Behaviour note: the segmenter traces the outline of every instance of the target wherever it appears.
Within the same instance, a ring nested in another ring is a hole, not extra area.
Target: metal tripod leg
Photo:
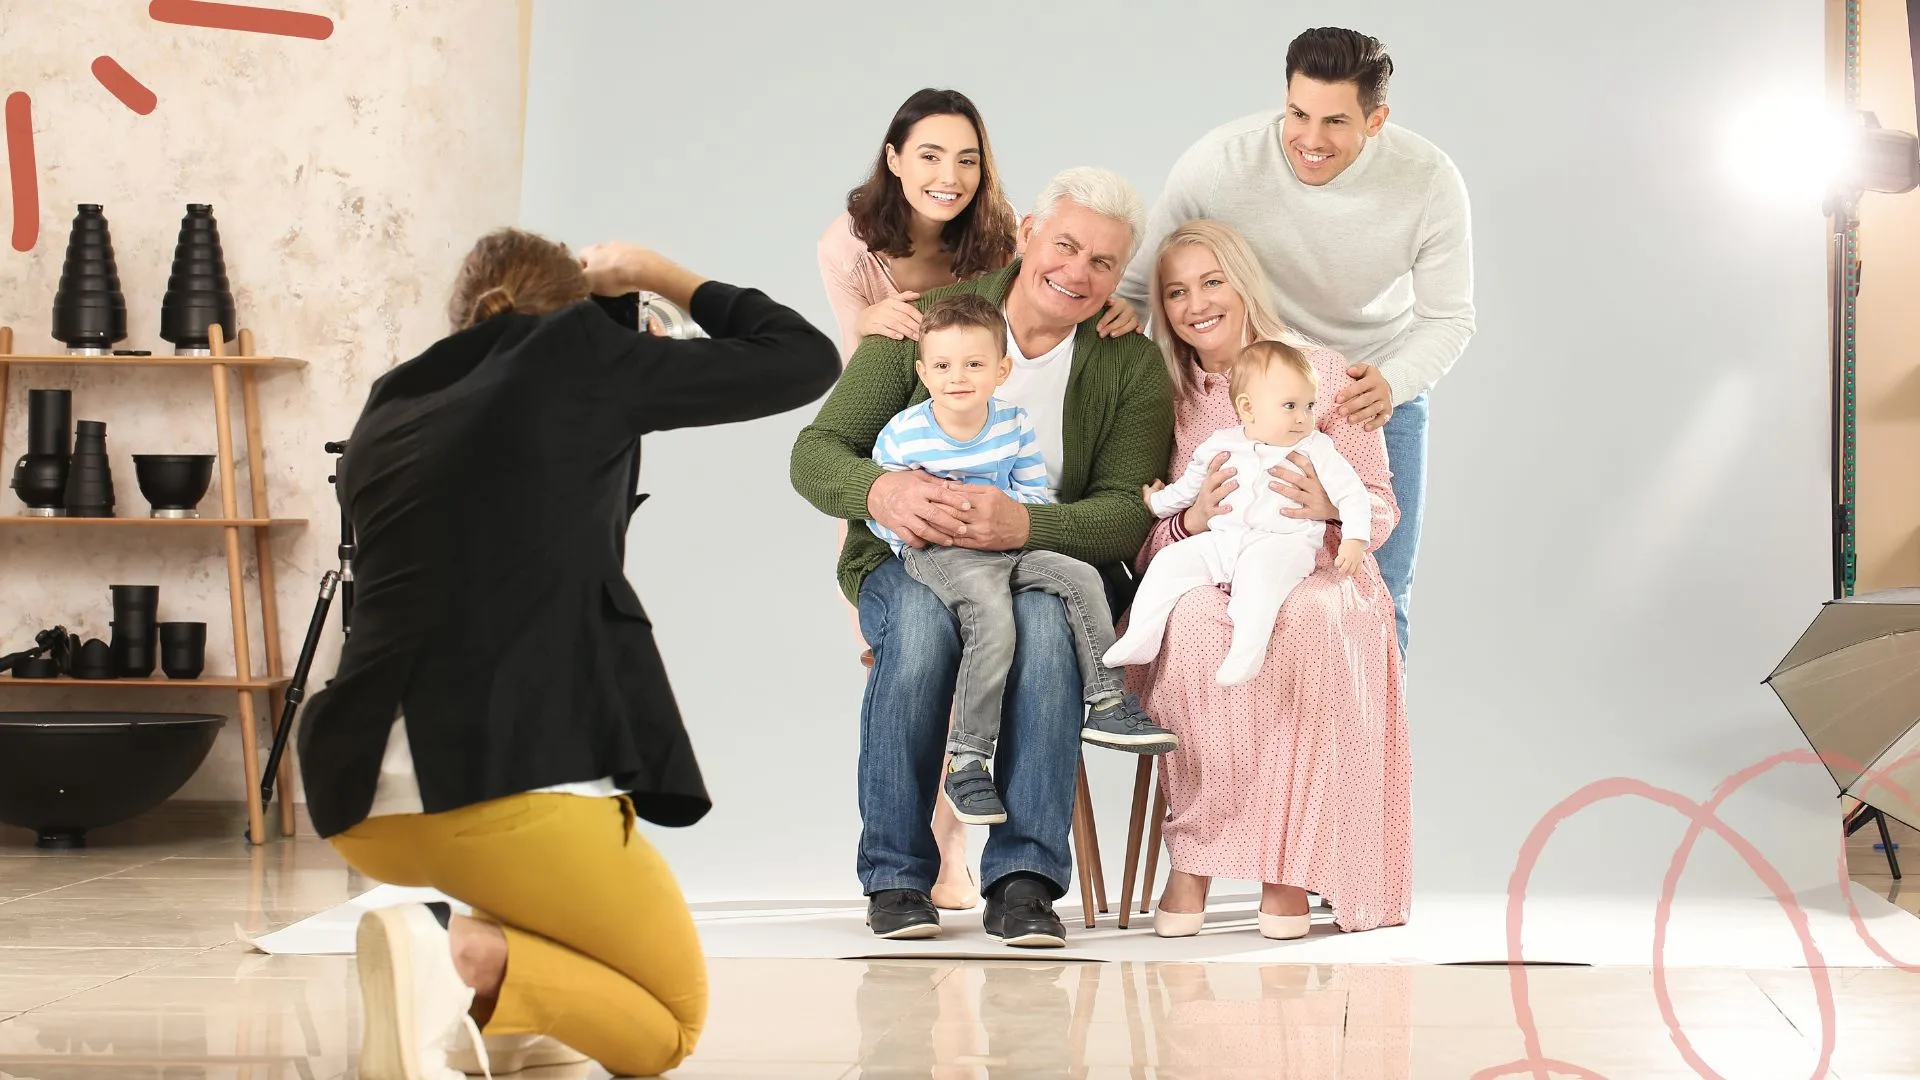
[[[332,600],[341,580],[341,573],[329,569],[322,577],[315,606],[291,680],[285,692],[283,709],[277,721],[272,745],[265,767],[260,788],[262,809],[271,804],[276,776],[289,739],[295,714],[304,697],[309,673],[330,609]]]
[[[1845,835],[1850,837],[1870,822],[1876,822],[1881,839],[1881,845],[1889,867],[1890,875],[1896,881],[1902,878],[1894,845],[1885,815],[1880,811],[1863,803],[1845,820]]]

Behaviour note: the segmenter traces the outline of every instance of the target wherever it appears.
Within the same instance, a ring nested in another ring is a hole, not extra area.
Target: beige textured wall
[[[1862,281],[1857,328],[1857,441],[1857,591],[1920,585],[1920,191],[1898,195],[1868,194],[1861,206]],[[1875,112],[1883,128],[1917,131],[1904,0],[1862,0],[1861,107]]]
[[[264,377],[262,395],[271,513],[313,524],[274,543],[282,642],[290,668],[313,603],[319,573],[335,564],[336,517],[321,443],[346,436],[374,377],[444,333],[443,301],[459,256],[478,233],[518,218],[526,0],[306,0],[290,6],[334,19],[332,37],[318,41],[156,23],[144,3],[121,0],[0,0],[0,96],[18,89],[31,94],[42,210],[39,244],[26,254],[0,246],[0,322],[16,329],[16,352],[49,352],[51,303],[76,202],[104,203],[129,309],[129,348],[171,349],[158,339],[158,312],[184,203],[213,203],[242,324],[255,332],[260,351],[305,358],[307,370]],[[0,652],[28,644],[35,629],[59,621],[90,636],[109,637],[109,583],[159,583],[162,619],[208,621],[209,673],[232,672],[232,639],[218,531],[0,529]],[[28,387],[72,387],[77,418],[106,420],[119,513],[144,514],[130,459],[135,452],[212,452],[211,381],[202,373],[13,367],[4,439],[7,471],[24,447]],[[235,710],[232,694],[179,690],[0,688],[0,709],[48,707]],[[237,727],[230,724],[181,799],[239,799],[243,793]],[[157,94],[158,108],[139,116],[108,95],[88,69],[104,53]],[[315,688],[336,662],[336,638],[330,633],[315,668]],[[0,489],[0,514],[19,513],[13,492]],[[217,481],[201,512],[218,505]],[[254,609],[254,656],[262,658]]]

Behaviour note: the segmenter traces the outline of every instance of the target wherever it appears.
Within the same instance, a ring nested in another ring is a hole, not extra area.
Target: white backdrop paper
[[[613,237],[641,240],[708,275],[761,288],[835,333],[815,262],[815,241],[870,165],[893,109],[920,86],[959,87],[981,106],[1010,194],[1022,208],[1055,170],[1088,162],[1120,170],[1151,201],[1176,155],[1210,127],[1281,101],[1284,47],[1299,29],[1336,22],[1382,36],[1396,60],[1392,115],[1450,153],[1472,192],[1480,332],[1434,397],[1429,503],[1413,609],[1410,695],[1415,767],[1417,886],[1422,894],[1504,890],[1525,834],[1555,804],[1594,779],[1629,775],[1700,799],[1742,766],[1804,742],[1760,682],[1826,596],[1823,232],[1818,207],[1747,200],[1722,167],[1719,132],[1762,94],[1822,95],[1822,11],[1799,0],[1626,0],[1610,5],[1230,0],[1187,10],[1140,2],[1027,4],[982,0],[936,14],[885,3],[672,5],[573,0],[535,6],[522,223],[577,245]],[[836,528],[789,489],[788,450],[813,408],[749,425],[651,436],[628,570],[652,615],[717,806],[692,830],[652,830],[695,900],[844,897],[856,892],[854,771],[863,669],[832,575]],[[1536,875],[1537,891],[1652,894],[1685,827],[1678,814],[1641,802],[1611,801],[1561,826]],[[1723,812],[1798,889],[1832,882],[1836,808],[1823,771],[1790,766],[1748,787]],[[1118,889],[1133,758],[1088,751],[1112,892]],[[1728,847],[1708,837],[1683,881],[1686,896],[1765,892]]]

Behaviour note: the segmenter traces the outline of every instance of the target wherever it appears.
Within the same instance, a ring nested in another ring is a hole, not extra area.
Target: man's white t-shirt
[[[1010,329],[1007,340],[1008,355],[1012,361],[1012,374],[994,395],[1001,400],[1025,409],[1033,425],[1046,467],[1048,486],[1057,500],[1062,471],[1063,447],[1064,399],[1071,371],[1076,329],[1070,332],[1054,347],[1036,358],[1024,357]]]

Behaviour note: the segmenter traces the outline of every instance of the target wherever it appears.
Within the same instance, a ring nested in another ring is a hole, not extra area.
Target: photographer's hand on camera
[[[612,241],[591,245],[581,250],[579,260],[592,291],[598,295],[615,296],[636,291],[656,293],[684,310],[690,307],[693,294],[707,279],[676,264],[648,248],[623,241]]]

